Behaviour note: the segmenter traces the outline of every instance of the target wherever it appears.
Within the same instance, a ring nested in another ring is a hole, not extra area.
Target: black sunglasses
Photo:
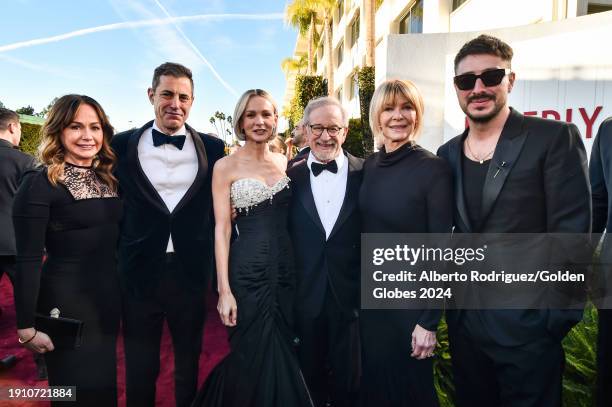
[[[470,90],[474,88],[476,83],[476,80],[480,78],[485,86],[489,87],[492,86],[496,86],[500,84],[504,77],[512,72],[510,68],[498,68],[500,69],[487,70],[478,75],[470,73],[454,76],[454,82],[458,89],[463,90]]]

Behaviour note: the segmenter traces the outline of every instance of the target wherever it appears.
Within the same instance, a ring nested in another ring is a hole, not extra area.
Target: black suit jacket
[[[12,212],[13,200],[20,183],[22,177],[25,172],[35,166],[35,161],[33,157],[20,151],[12,144],[4,139],[0,139],[0,256],[15,256],[16,252],[14,231],[12,217]]]
[[[439,148],[438,155],[446,159],[451,165],[454,175],[456,209],[454,217],[455,232],[464,233],[590,233],[591,207],[586,153],[578,129],[573,124],[525,116],[512,109],[502,132],[488,170],[483,190],[482,213],[482,224],[480,230],[474,230],[468,218],[463,189],[462,163],[463,143],[468,133],[468,129]],[[562,338],[582,317],[582,310],[497,310],[477,313],[484,331],[498,343],[507,346],[520,345],[548,333],[557,338]],[[451,328],[461,322],[463,311],[447,311],[447,319]]]
[[[288,161],[287,168],[290,168],[294,166],[294,165],[302,160],[304,160],[308,159],[308,156],[310,151],[310,147],[305,147],[296,154],[292,159]]]
[[[612,253],[611,240],[608,236],[608,231],[612,230],[612,196],[609,192],[612,188],[612,117],[603,121],[600,126],[592,147],[589,167],[592,192],[593,218],[592,228],[593,234],[607,233],[604,237],[600,260],[603,267],[600,267],[602,279],[600,288],[605,290],[596,294],[603,297],[612,293],[612,271],[609,266],[612,262]],[[606,307],[610,307],[610,299],[606,303],[598,304]]]
[[[310,185],[310,171],[305,161],[287,170],[287,175],[291,178],[293,190],[289,219],[290,231],[295,255],[297,280],[296,311],[300,317],[317,317],[322,310],[328,286],[341,309],[352,316],[356,316],[360,301],[359,293],[360,275],[360,230],[361,226],[358,201],[362,172],[363,160],[346,153],[349,169],[345,197],[338,217],[328,240],[318,214]]]
[[[198,289],[203,288],[213,267],[213,229],[211,180],[213,167],[216,161],[224,155],[224,143],[218,138],[198,132],[186,125],[193,138],[199,164],[198,171],[194,182],[173,211],[169,212],[163,201],[145,174],[138,159],[137,146],[142,133],[154,123],[151,121],[139,129],[131,130],[115,135],[112,141],[112,146],[117,156],[115,174],[119,182],[119,192],[124,204],[124,215],[122,221],[118,252],[119,256],[118,270],[128,291],[137,293],[155,283],[163,270],[165,255],[170,234],[178,261],[177,281],[187,287]]]

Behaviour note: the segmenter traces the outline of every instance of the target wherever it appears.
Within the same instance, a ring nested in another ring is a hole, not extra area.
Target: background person
[[[122,207],[117,195],[117,182],[112,173],[115,157],[110,147],[113,129],[100,105],[92,98],[83,95],[67,95],[58,99],[51,109],[42,130],[43,137],[40,148],[40,160],[44,166],[41,170],[27,174],[15,198],[13,212],[17,250],[17,272],[15,282],[15,300],[19,341],[31,350],[45,355],[50,386],[76,386],[76,406],[113,406],[117,404],[115,347],[120,315],[120,298],[116,267],[116,251]],[[49,316],[52,309],[59,309],[59,316],[83,321],[82,345],[75,349],[55,349],[52,338],[35,328],[35,313]],[[42,257],[46,247],[47,258],[41,270]]]

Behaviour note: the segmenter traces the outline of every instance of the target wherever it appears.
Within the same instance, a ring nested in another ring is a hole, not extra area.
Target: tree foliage
[[[327,94],[325,84],[322,76],[296,75],[295,93],[288,110],[284,113],[289,121],[289,128],[292,129],[298,121],[302,118],[304,109],[310,100]]]
[[[209,122],[214,126],[216,130],[216,134],[227,144],[232,144],[233,140],[233,120],[231,116],[219,111],[215,111],[215,113],[209,118]]]
[[[29,105],[25,107],[22,107],[16,110],[16,113],[21,114],[30,115],[32,116],[36,113],[35,112],[34,108],[30,105]]]
[[[37,155],[37,150],[41,140],[41,130],[42,126],[34,124],[26,123],[21,123],[21,137],[20,146],[21,150],[32,155]]]
[[[364,148],[364,153],[366,157],[373,152],[374,144],[372,132],[369,126],[369,109],[375,86],[375,67],[364,67],[358,70],[359,101],[360,107],[360,116],[362,120],[362,128]]]

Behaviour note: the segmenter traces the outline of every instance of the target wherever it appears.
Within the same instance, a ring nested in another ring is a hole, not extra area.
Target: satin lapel
[[[130,173],[134,175],[136,179],[134,183],[146,200],[161,211],[165,213],[170,213],[163,200],[146,175],[143,170],[138,157],[138,143],[144,131],[153,125],[153,121],[151,121],[130,136],[127,148],[128,165],[130,169]]]
[[[342,225],[349,217],[354,210],[358,202],[360,182],[359,171],[354,162],[356,159],[350,155],[346,155],[349,167],[345,196],[343,202],[340,212],[328,239],[329,241]]]
[[[467,229],[465,233],[472,233],[472,228],[467,211],[464,193],[463,167],[462,164],[463,156],[463,152],[461,147],[467,135],[467,129],[456,143],[452,143],[449,147],[449,153],[454,172],[456,176],[455,189],[455,196],[457,208],[460,219]]]
[[[507,179],[519,156],[527,136],[528,132],[522,130],[523,120],[523,116],[516,111],[512,110],[503,129],[488,170],[483,189],[482,212],[482,225],[485,225],[487,219]]]
[[[213,170],[208,168],[208,161],[205,146],[198,132],[186,124],[186,128],[190,133],[195,147],[198,164],[198,169],[195,180],[185,194],[181,199],[173,211],[175,213],[182,209],[199,190],[206,180],[208,173]]]
[[[307,165],[305,163],[296,168],[295,178],[293,183],[296,187],[296,191],[300,201],[308,214],[323,234],[325,237],[325,231],[317,211],[312,192],[310,181],[310,172]]]

